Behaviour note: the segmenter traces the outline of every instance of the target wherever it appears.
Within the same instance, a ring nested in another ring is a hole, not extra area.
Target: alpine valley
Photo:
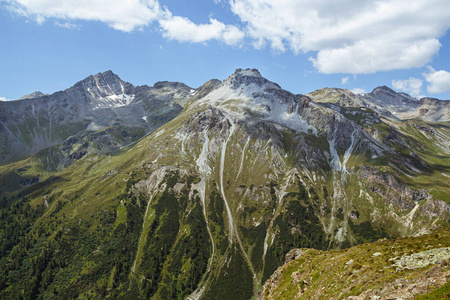
[[[178,82],[158,82],[153,86],[132,86],[110,71],[90,76],[65,90],[49,95],[37,92],[14,101],[0,103],[0,299],[248,299],[286,294],[285,299],[294,297],[308,299],[322,288],[319,278],[308,279],[295,270],[311,271],[307,260],[325,261],[335,254],[344,263],[353,258],[361,265],[379,261],[349,255],[356,249],[372,258],[371,243],[381,239],[411,238],[450,225],[450,102],[431,98],[417,99],[382,86],[366,94],[355,94],[345,89],[325,88],[303,95],[292,94],[264,77],[255,69],[239,69],[224,81],[213,79],[196,89]],[[316,248],[304,251],[287,274],[298,281],[280,287],[270,283],[286,280],[273,274],[285,261],[285,255],[295,248]],[[371,280],[357,287],[336,295],[334,299],[357,296],[369,289]],[[438,247],[449,246],[435,234],[422,239]],[[333,289],[329,288],[319,295],[333,296]],[[305,293],[304,281],[310,282],[310,289]],[[439,275],[450,270],[447,264]]]

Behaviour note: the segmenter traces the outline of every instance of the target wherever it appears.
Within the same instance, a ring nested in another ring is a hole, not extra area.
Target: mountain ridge
[[[114,125],[119,124],[132,130],[135,126],[146,130],[139,138],[178,114],[183,109],[179,104],[185,98],[189,98],[191,89],[184,85],[167,86],[168,89],[163,91],[163,86],[150,87],[146,86],[136,87],[122,80],[110,70],[99,74],[89,76],[65,90],[34,98],[4,102],[0,103],[1,122],[0,127],[2,147],[0,154],[0,162],[4,163],[14,160],[21,159],[42,149],[59,144],[70,136],[85,130],[100,130]]]
[[[431,123],[416,119],[397,122],[368,107],[341,106],[335,103],[314,102],[309,96],[293,94],[261,76],[259,71],[239,69],[223,81],[211,80],[195,90],[179,84],[158,83],[153,88],[145,87],[132,103],[151,98],[153,105],[147,112],[160,113],[164,102],[179,109],[152,130],[141,132],[145,137],[123,141],[123,146],[115,144],[122,139],[123,124],[95,131],[83,130],[65,140],[63,144],[42,150],[28,159],[0,167],[0,205],[2,216],[10,215],[12,219],[0,218],[2,245],[0,295],[8,298],[23,289],[25,294],[51,298],[61,294],[67,298],[104,296],[132,298],[247,299],[256,297],[263,284],[284,261],[286,253],[294,248],[339,249],[380,239],[403,237],[447,225],[450,218],[450,158],[450,129],[447,123]],[[20,230],[21,234],[15,239],[5,238]],[[62,164],[57,168],[48,166],[59,159]],[[101,152],[109,147],[111,152]]]
[[[317,90],[307,94],[315,101],[320,103],[331,104],[347,107],[367,107],[373,109],[386,118],[396,121],[401,121],[413,119],[418,119],[433,122],[446,122],[450,120],[450,101],[446,100],[441,100],[434,98],[424,97],[417,99],[405,93],[399,93],[386,86],[380,86],[375,88],[372,92],[363,94],[355,94],[348,90],[335,88],[326,88]]]

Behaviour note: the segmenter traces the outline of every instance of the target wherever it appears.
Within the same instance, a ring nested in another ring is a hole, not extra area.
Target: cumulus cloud
[[[10,100],[5,97],[1,97],[0,95],[0,101],[7,101]]]
[[[70,0],[7,0],[10,9],[22,15],[35,20],[39,23],[45,22],[47,19],[52,18],[63,20],[81,20],[100,21],[117,30],[128,32],[138,28],[143,28],[159,18],[164,14],[157,0],[129,0],[125,1],[119,0],[80,0],[76,1]]]
[[[350,91],[356,94],[363,94],[367,92],[362,88],[355,88]]]
[[[185,42],[205,42],[212,39],[222,41],[229,45],[237,45],[244,37],[244,33],[235,26],[227,25],[212,18],[210,19],[208,24],[200,24],[198,25],[186,18],[177,16],[169,16],[169,17],[160,21],[160,25],[163,31],[163,35],[168,38]]]
[[[450,92],[450,72],[443,70],[436,71],[435,69],[429,66],[428,67],[429,71],[428,73],[424,73],[423,75],[428,83],[427,87],[427,91],[432,94],[445,93]]]
[[[348,77],[345,77],[341,78],[341,84],[344,85],[348,83],[350,79],[349,75]]]
[[[388,44],[380,40],[365,40],[356,42],[354,45],[341,48],[320,50],[315,58],[310,59],[315,67],[319,72],[327,74],[338,73],[365,74],[374,73],[380,71],[387,71],[399,69],[407,69],[421,67],[430,61],[432,56],[438,52],[440,47],[440,42],[436,39],[421,41],[414,43],[405,43],[398,41],[392,41]]]
[[[238,19],[236,23],[227,25],[220,21],[212,18],[205,24],[197,24],[182,16],[173,16],[168,8],[162,8],[159,0],[4,0],[13,11],[42,23],[51,18],[64,21],[91,20],[103,22],[115,29],[127,32],[146,27],[153,23],[159,25],[165,37],[180,41],[202,43],[209,40],[217,40],[230,45],[236,45],[246,41],[258,49],[268,46],[277,52],[291,51],[296,54],[311,53],[310,61],[319,72],[329,74],[333,73],[366,74],[381,71],[416,68],[424,66],[438,53],[441,46],[439,40],[450,27],[450,11],[447,0],[320,0],[214,0],[220,10],[227,4]]]
[[[421,97],[421,90],[423,83],[422,79],[410,77],[409,79],[403,80],[392,80],[391,84],[394,89],[402,91],[407,93],[414,97],[419,98]]]
[[[340,1],[330,0],[230,0],[231,9],[247,26],[248,35],[254,40],[255,47],[260,48],[268,44],[275,50],[282,51],[289,49],[295,53],[317,52],[316,56],[310,59],[320,73],[347,73],[360,74],[399,69],[405,69],[424,66],[439,51],[440,45],[438,38],[444,35],[449,26],[450,11],[445,0],[417,0],[412,2],[408,0],[344,0]]]
[[[162,30],[164,36],[174,40],[190,42],[204,42],[213,39],[221,41],[229,45],[235,45],[242,41],[245,34],[237,26],[231,25],[227,25],[215,19],[211,18],[209,24],[196,24],[186,18],[179,16],[173,16],[171,12],[166,8],[162,9],[158,0],[88,0],[42,0],[38,1],[34,0],[5,0],[8,5],[9,9],[21,15],[34,20],[40,24],[51,18],[57,19],[54,23],[57,26],[69,29],[78,29],[79,26],[70,21],[83,20],[100,21],[117,30],[128,32],[146,27],[153,23],[158,23]]]

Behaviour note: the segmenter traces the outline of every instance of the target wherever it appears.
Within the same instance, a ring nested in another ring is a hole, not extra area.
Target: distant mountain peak
[[[274,83],[263,77],[257,69],[241,69],[239,68],[231,75],[226,79],[223,82],[224,85],[231,85],[232,89],[236,89],[242,86],[248,86],[252,84],[256,85],[260,87],[267,86],[273,88],[279,89],[281,88],[278,84]]]
[[[156,88],[162,88],[166,87],[176,89],[191,89],[190,87],[185,84],[180,82],[163,81],[159,81],[155,83],[153,87]]]
[[[115,74],[110,70],[101,73],[93,74],[78,82],[72,87],[65,91],[77,98],[79,95],[83,95],[93,107],[97,108],[116,107],[127,105],[129,103],[134,99],[134,93],[135,87],[131,84],[122,80],[119,76]]]
[[[354,93],[347,89],[338,88],[334,88],[324,87],[326,88],[319,89],[307,94],[312,100],[316,102],[329,103],[336,104],[342,106],[348,106],[352,107],[367,106],[367,103],[365,103],[363,98],[359,95]]]
[[[39,91],[36,91],[32,93],[24,96],[18,99],[18,100],[31,99],[37,98],[40,97],[48,95],[46,94],[45,94]]]
[[[111,70],[106,70],[108,71],[102,72],[104,73],[100,72],[96,75],[100,74],[104,76],[110,76],[108,75],[119,76],[117,75]]]
[[[247,76],[262,77],[260,73],[257,69],[253,68],[249,68],[245,69],[238,68],[233,74],[233,75],[238,76]]]
[[[377,87],[368,95],[373,96],[379,98],[379,99],[385,101],[389,101],[386,103],[394,104],[396,103],[401,105],[403,103],[415,103],[419,100],[405,93],[401,92],[397,92],[390,88],[384,85],[382,86]]]
[[[397,94],[394,90],[385,85],[381,86],[379,86],[373,89],[371,93],[372,94],[388,93],[393,94]]]
[[[77,87],[77,86],[86,87],[86,88],[93,84],[97,86],[106,86],[112,84],[118,83],[122,81],[119,76],[114,73],[110,70],[104,72],[100,72],[94,75],[91,75],[76,83],[74,86]]]
[[[440,102],[443,101],[436,98],[430,97],[424,97],[419,100],[419,102],[422,104],[427,104],[436,105]],[[446,103],[444,100],[442,103]]]
[[[110,70],[104,72],[100,72],[94,75],[89,76],[82,81],[88,81],[93,79],[98,81],[102,81],[106,83],[121,81],[122,81],[121,78]]]
[[[314,91],[309,93],[308,95],[311,94],[328,93],[345,94],[356,94],[351,91],[347,89],[340,88],[334,87],[323,87],[325,88],[318,89]]]

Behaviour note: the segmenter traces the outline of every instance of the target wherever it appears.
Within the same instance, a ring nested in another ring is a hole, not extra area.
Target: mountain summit
[[[34,92],[30,94],[24,96],[18,99],[18,100],[31,99],[37,98],[47,95],[39,91],[35,91],[37,92]]]
[[[134,100],[134,86],[127,82],[122,81],[118,76],[111,71],[108,71],[90,76],[81,81],[77,82],[73,87],[66,90],[66,93],[74,98],[83,97],[95,108],[119,107],[128,105],[132,101]]]
[[[0,142],[2,146],[0,153],[0,163],[24,158],[45,148],[59,144],[69,137],[85,130],[101,130],[115,125],[127,127],[123,133],[131,131],[140,133],[132,139],[127,138],[123,140],[126,144],[141,137],[176,116],[182,109],[181,103],[186,99],[192,96],[193,89],[183,84],[177,83],[168,83],[151,87],[145,86],[137,87],[122,80],[110,70],[99,74],[89,76],[67,89],[50,95],[40,95],[19,100],[0,103],[0,114],[1,118],[0,131]]]
[[[255,85],[261,87],[268,85],[272,87],[280,88],[278,85],[272,82],[261,76],[260,72],[256,69],[237,69],[234,73],[224,80],[223,85],[230,85],[234,89],[243,86]]]

